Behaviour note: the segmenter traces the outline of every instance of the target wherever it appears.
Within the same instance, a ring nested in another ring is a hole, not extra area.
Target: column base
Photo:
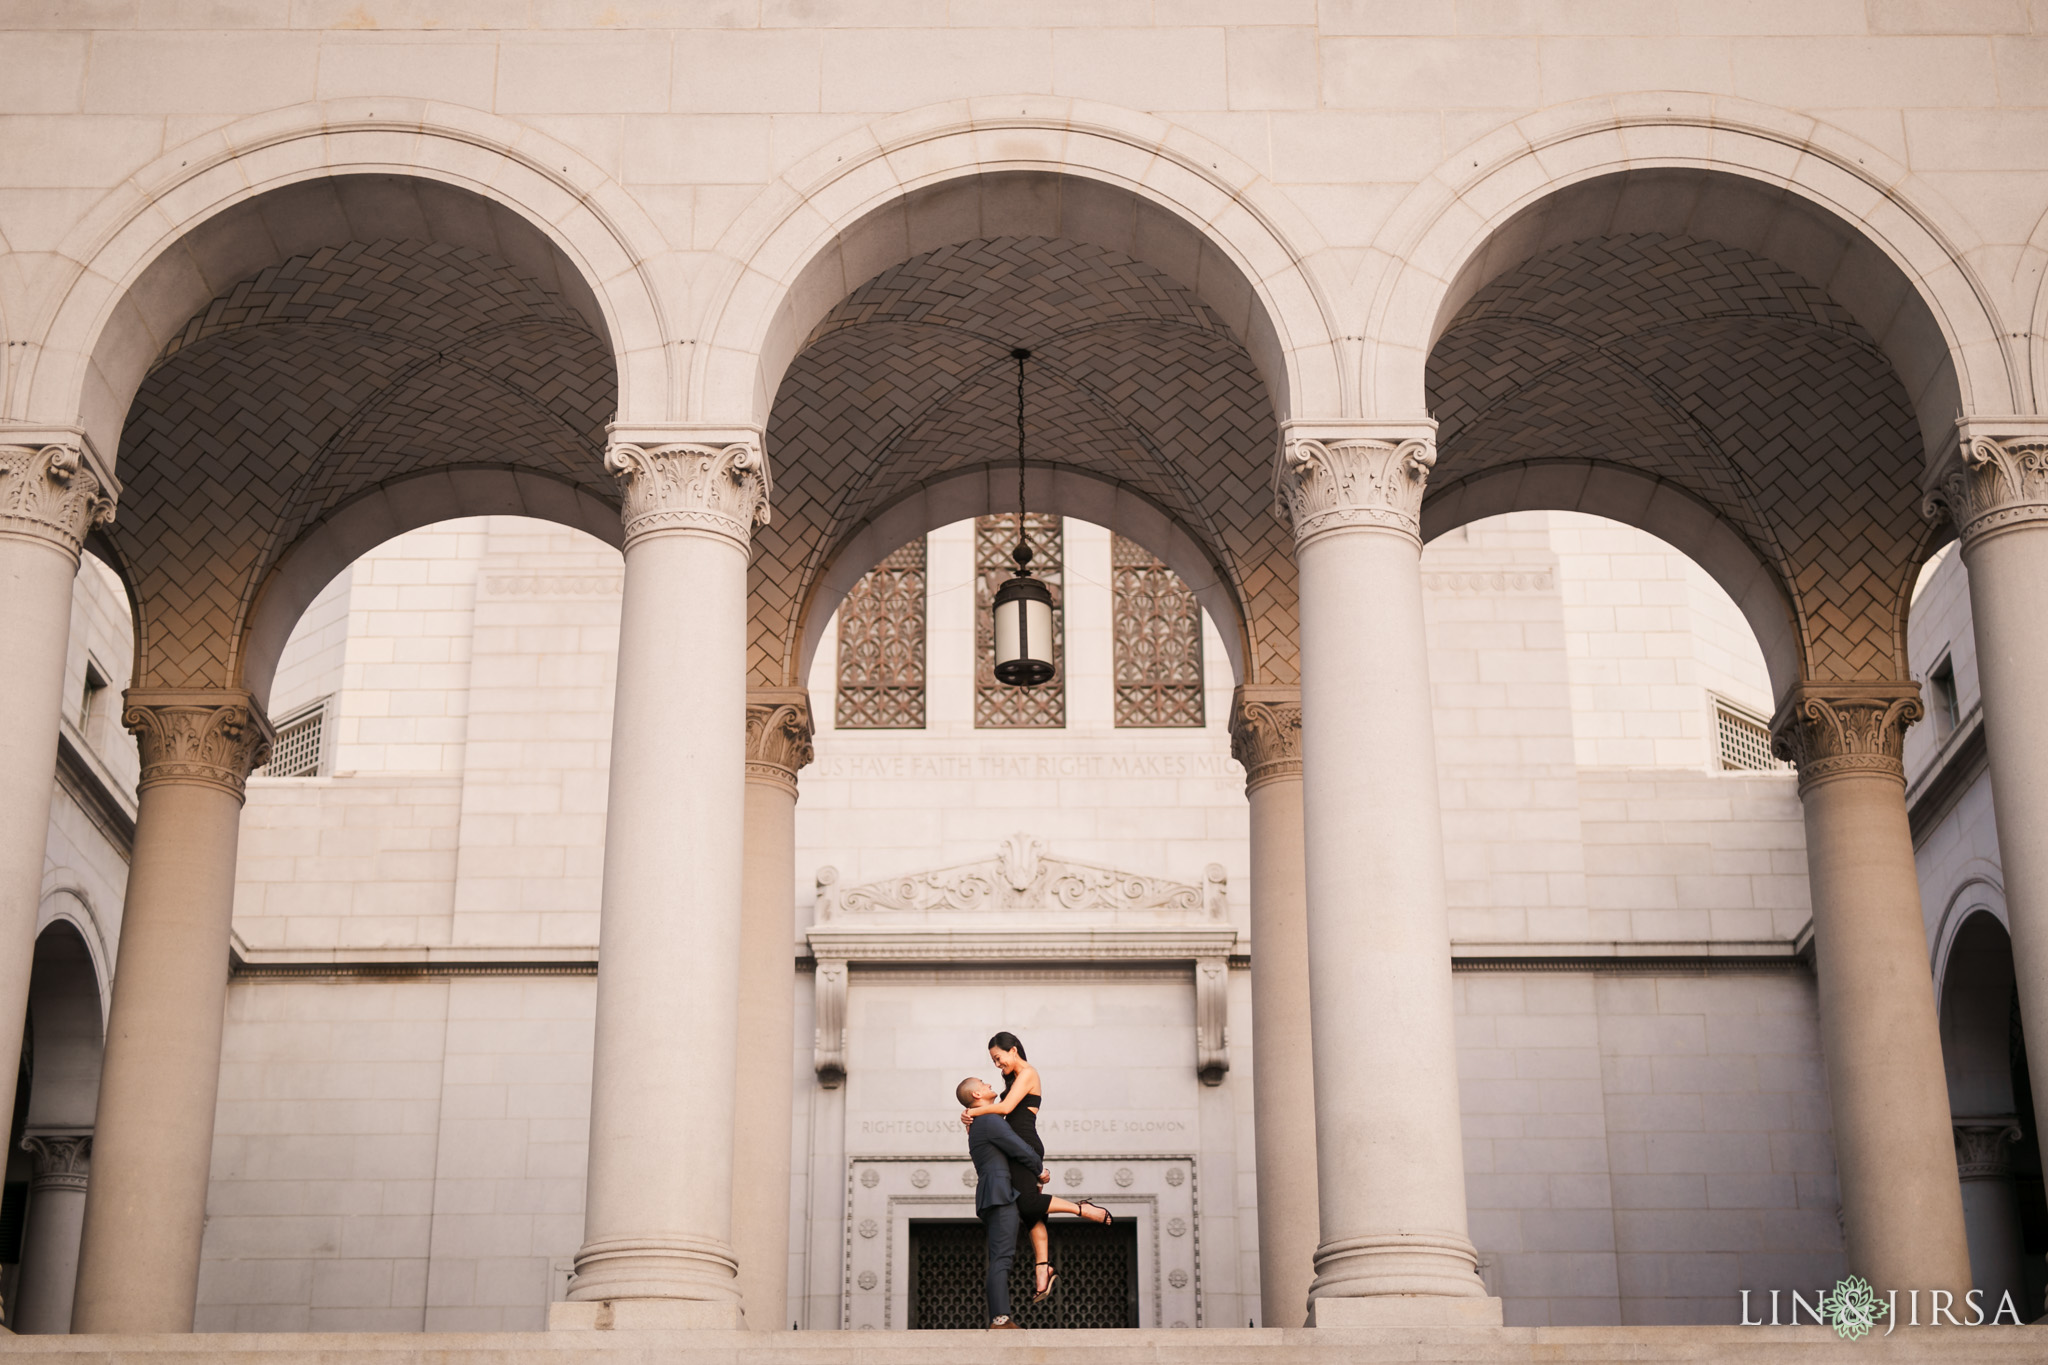
[[[1494,1297],[1456,1297],[1437,1295],[1375,1295],[1352,1297],[1311,1299],[1307,1326],[1324,1329],[1421,1326],[1440,1327],[1499,1327],[1503,1325],[1502,1299]]]
[[[673,1299],[622,1299],[578,1302],[557,1302],[549,1305],[548,1331],[661,1330],[740,1330],[746,1325],[738,1302]]]

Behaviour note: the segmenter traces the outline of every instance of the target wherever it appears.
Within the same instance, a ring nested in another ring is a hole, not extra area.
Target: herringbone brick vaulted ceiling
[[[616,382],[610,350],[572,309],[516,268],[475,248],[390,240],[346,243],[289,259],[223,292],[165,345],[134,399],[122,439],[123,496],[112,537],[140,601],[137,680],[155,686],[217,686],[232,682],[234,632],[264,573],[296,538],[349,499],[396,478],[458,465],[525,468],[549,474],[616,500],[601,463],[604,426],[616,408]]]
[[[757,684],[778,685],[793,679],[803,603],[833,550],[864,520],[934,478],[1016,459],[1014,346],[1032,348],[1027,384],[1027,458],[1077,467],[1133,488],[1171,513],[1214,555],[1252,622],[1251,652],[1262,677],[1281,683],[1295,678],[1295,579],[1289,541],[1273,514],[1269,479],[1277,429],[1267,392],[1238,339],[1194,294],[1151,266],[1108,249],[1063,239],[1014,237],[963,242],[906,261],[856,289],[820,323],[781,383],[767,434],[775,481],[775,521],[761,533],[752,579],[754,621],[750,665]]]
[[[1430,410],[1440,423],[1433,493],[1501,465],[1556,460],[1615,462],[1668,481],[1702,500],[1734,528],[1789,589],[1808,677],[1846,680],[1904,677],[1902,596],[1910,590],[1927,528],[1919,513],[1918,474],[1925,452],[1908,393],[1870,331],[1818,287],[1773,262],[1736,248],[1682,236],[1640,233],[1599,236],[1546,250],[1494,280],[1467,303],[1432,353],[1428,374]]]

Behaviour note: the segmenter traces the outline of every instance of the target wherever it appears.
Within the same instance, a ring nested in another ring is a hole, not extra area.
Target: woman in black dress
[[[1035,1171],[1014,1160],[1010,1161],[1012,1184],[1019,1192],[1017,1203],[1021,1227],[1029,1231],[1033,1256],[1035,1292],[1033,1302],[1041,1302],[1050,1295],[1058,1277],[1048,1258],[1049,1241],[1046,1220],[1050,1214],[1071,1214],[1102,1225],[1114,1222],[1110,1212],[1089,1200],[1073,1202],[1042,1192],[1051,1175],[1043,1165],[1046,1150],[1035,1125],[1043,1102],[1042,1081],[1036,1069],[1029,1063],[1020,1039],[1006,1031],[991,1037],[988,1046],[990,1057],[1005,1076],[1005,1088],[999,1100],[964,1111],[962,1121],[966,1125],[982,1114],[1000,1113],[1014,1130],[1040,1157],[1040,1169]]]

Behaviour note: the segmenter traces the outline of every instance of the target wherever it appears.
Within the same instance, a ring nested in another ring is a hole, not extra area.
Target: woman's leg
[[[1087,1208],[1059,1197],[1049,1197],[1050,1213],[1074,1215],[1098,1224],[1108,1222],[1110,1216],[1107,1211],[1096,1205],[1090,1204]],[[1042,1234],[1044,1225],[1040,1224],[1034,1228],[1034,1237]]]
[[[1046,1291],[1051,1272],[1049,1264],[1049,1236],[1047,1226],[1042,1220],[1031,1225],[1030,1234],[1034,1265],[1034,1288],[1036,1293],[1042,1294]]]

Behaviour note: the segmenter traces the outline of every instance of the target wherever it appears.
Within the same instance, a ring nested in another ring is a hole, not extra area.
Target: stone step
[[[407,1365],[1374,1365],[1380,1362],[1427,1362],[1431,1365],[1578,1362],[1734,1362],[1745,1365],[1836,1360],[2028,1363],[2048,1361],[2048,1327],[1902,1328],[1889,1337],[1842,1340],[1829,1328],[1631,1327],[1111,1330],[797,1332],[631,1331],[532,1333],[314,1333],[0,1337],[0,1355],[51,1365]]]

